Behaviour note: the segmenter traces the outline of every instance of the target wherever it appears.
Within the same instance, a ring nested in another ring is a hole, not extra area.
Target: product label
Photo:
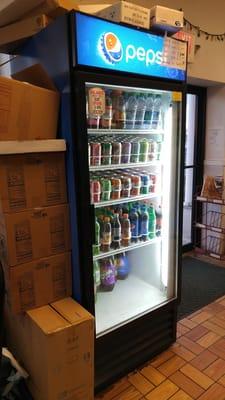
[[[98,115],[100,116],[105,113],[105,92],[103,89],[99,88],[95,87],[97,88],[93,88],[89,89],[88,95],[88,99],[89,113],[93,115]]]
[[[111,242],[111,233],[105,232],[107,233],[103,232],[102,243],[102,244],[109,245]]]
[[[51,248],[53,253],[57,253],[63,251],[65,251],[65,233],[64,218],[64,214],[60,214],[51,218],[50,219],[50,228],[51,244]]]
[[[34,278],[33,273],[31,270],[30,272],[26,272],[20,277],[18,281],[18,285],[20,301],[20,305],[22,310],[26,310],[27,308],[35,306],[35,301],[34,282]]]
[[[55,298],[60,297],[66,296],[66,275],[65,266],[62,264],[58,264],[54,266],[53,271],[53,290],[54,296]]]
[[[7,177],[8,194],[9,202],[9,206],[11,210],[25,208],[27,207],[26,196],[24,178],[24,171],[23,166],[9,166],[6,171]]]
[[[29,220],[26,220],[14,225],[14,237],[16,244],[16,254],[17,262],[24,262],[28,260],[31,260],[33,256],[32,245],[32,241],[30,224]]]
[[[118,228],[114,228],[112,229],[112,233],[113,241],[120,241],[121,237],[121,229],[119,226]]]
[[[45,165],[45,176],[46,196],[47,204],[53,204],[60,201],[61,197],[60,177],[60,173],[59,166],[52,162],[46,162]]]

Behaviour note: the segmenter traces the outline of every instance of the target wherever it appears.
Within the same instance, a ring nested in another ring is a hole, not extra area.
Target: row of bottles
[[[88,125],[89,128],[96,129],[156,129],[162,129],[162,97],[160,94],[146,93],[126,92],[121,90],[113,90],[107,89],[105,90],[100,87],[94,87],[89,89],[86,98],[86,110]]]
[[[101,252],[108,252],[112,249],[118,249],[129,246],[132,243],[136,243],[153,239],[161,234],[162,217],[161,206],[155,208],[152,204],[148,205],[135,202],[128,210],[127,206],[116,208],[110,207],[106,209],[102,209],[98,210],[98,216],[96,216],[95,225],[95,243],[93,246],[93,254],[97,255]]]
[[[112,291],[115,285],[117,280],[123,280],[127,278],[130,270],[129,260],[125,253],[121,253],[112,257],[107,257],[102,260],[98,261],[94,261],[93,266],[94,281],[95,291],[95,297],[97,301],[97,291]]]

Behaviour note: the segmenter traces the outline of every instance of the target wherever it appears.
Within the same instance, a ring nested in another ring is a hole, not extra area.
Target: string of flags
[[[225,39],[225,32],[221,33],[211,33],[206,31],[202,29],[198,26],[194,24],[190,21],[188,19],[184,18],[184,27],[189,31],[193,31],[193,33],[195,33],[197,37],[201,37],[204,36],[206,40],[217,41],[224,41]]]

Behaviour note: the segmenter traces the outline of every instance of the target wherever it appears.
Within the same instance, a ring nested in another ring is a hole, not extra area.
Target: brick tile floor
[[[192,314],[180,321],[177,326],[177,341],[167,350],[116,383],[103,392],[96,396],[96,400],[179,400],[191,400],[195,399],[204,400],[225,400],[225,296],[215,301],[215,302]]]

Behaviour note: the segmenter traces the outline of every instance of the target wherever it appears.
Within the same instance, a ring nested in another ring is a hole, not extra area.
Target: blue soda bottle
[[[129,215],[131,227],[131,241],[135,243],[138,242],[139,236],[139,216],[137,212],[135,207],[133,207]]]
[[[148,214],[146,205],[142,205],[141,207],[140,224],[140,232],[141,240],[146,241],[148,240],[149,228],[149,216]]]

